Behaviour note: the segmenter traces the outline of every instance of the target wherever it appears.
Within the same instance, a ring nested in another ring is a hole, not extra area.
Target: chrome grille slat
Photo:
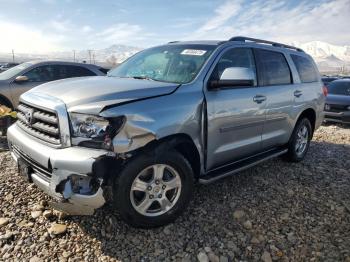
[[[46,142],[50,143],[56,146],[61,145],[59,123],[57,115],[51,111],[35,107],[22,103],[18,107],[18,120],[17,122],[18,126],[31,135]],[[30,117],[27,116],[29,113]]]
[[[41,122],[37,122],[32,125],[33,128],[38,129],[47,133],[49,133],[53,135],[59,135],[59,132],[58,128],[56,128],[52,126],[45,124]]]
[[[37,119],[41,120],[45,122],[47,122],[51,124],[58,124],[58,120],[57,117],[51,116],[51,115],[40,112],[34,112],[33,116]]]

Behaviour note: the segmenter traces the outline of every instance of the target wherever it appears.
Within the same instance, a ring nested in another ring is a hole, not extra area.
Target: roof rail
[[[283,44],[281,43],[270,41],[259,39],[251,38],[243,36],[237,36],[230,38],[229,41],[237,41],[244,42],[248,41],[252,42],[265,44],[269,44],[275,47],[279,47],[291,49],[301,52],[305,52],[301,49],[293,46]]]

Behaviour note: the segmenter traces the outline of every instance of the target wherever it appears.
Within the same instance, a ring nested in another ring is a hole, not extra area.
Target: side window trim
[[[295,83],[291,68],[291,65],[290,65],[286,56],[283,52],[268,49],[260,48],[251,48],[253,49],[254,57],[256,65],[257,77],[258,86],[261,87],[265,87],[283,85],[292,85]],[[280,84],[271,84],[267,85],[263,84],[262,72],[260,71],[262,71],[258,62],[257,54],[258,50],[263,50],[280,54],[282,55],[287,65],[289,71],[290,79],[290,83]]]

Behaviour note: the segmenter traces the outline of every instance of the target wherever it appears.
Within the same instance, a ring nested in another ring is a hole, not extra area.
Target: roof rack
[[[248,41],[252,42],[265,44],[269,44],[275,47],[279,47],[291,49],[301,52],[305,52],[301,49],[293,46],[283,44],[281,43],[275,42],[259,39],[252,38],[241,36],[237,36],[230,38],[229,41],[235,41],[244,42]]]

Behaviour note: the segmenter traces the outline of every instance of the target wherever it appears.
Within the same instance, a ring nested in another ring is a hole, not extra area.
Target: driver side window
[[[234,48],[225,52],[220,59],[217,64],[211,76],[211,80],[219,80],[222,74],[226,68],[236,68],[234,67],[248,68],[252,69],[252,70],[254,74],[254,86],[257,86],[256,68],[255,63],[254,57],[252,49],[248,48]]]
[[[53,67],[48,65],[49,66],[40,66],[35,68],[24,74],[24,76],[27,76],[29,82],[44,82],[53,81],[54,79],[54,72]]]

